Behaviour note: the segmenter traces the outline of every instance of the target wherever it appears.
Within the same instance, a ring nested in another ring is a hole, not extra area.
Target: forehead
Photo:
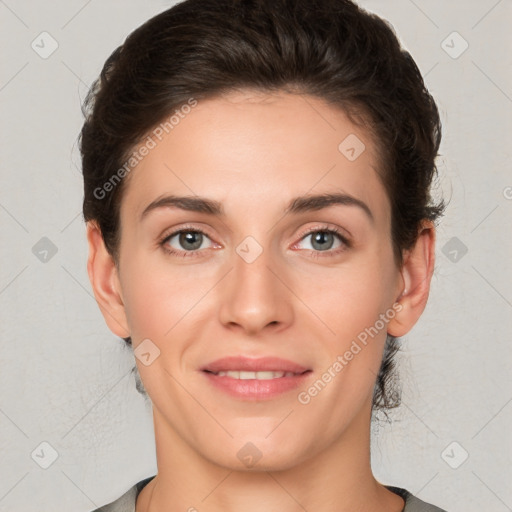
[[[151,131],[143,143],[151,148],[129,174],[121,209],[128,209],[135,214],[140,214],[146,205],[158,196],[167,193],[205,196],[223,202],[228,214],[230,206],[256,210],[263,205],[268,208],[274,203],[284,205],[292,197],[310,192],[345,192],[369,204],[376,217],[389,221],[389,203],[378,174],[378,156],[369,132],[357,125],[353,124],[344,112],[312,96],[285,93],[270,94],[253,91],[244,91],[210,99],[198,101],[197,105],[173,118],[173,123],[165,122]]]

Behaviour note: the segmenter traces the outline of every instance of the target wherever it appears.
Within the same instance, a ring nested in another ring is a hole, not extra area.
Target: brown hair
[[[105,187],[113,178],[127,175],[121,171],[134,148],[151,130],[192,98],[200,100],[243,89],[256,89],[265,92],[285,91],[317,97],[343,110],[371,133],[381,158],[379,173],[391,203],[391,233],[396,262],[401,265],[403,251],[414,246],[422,219],[436,220],[443,213],[444,203],[432,203],[430,188],[436,172],[435,162],[441,139],[441,125],[436,104],[426,88],[419,70],[409,53],[402,48],[390,24],[347,0],[186,0],[152,18],[129,35],[124,43],[111,54],[83,104],[85,120],[80,137],[85,192],[83,206],[84,219],[98,222],[108,250],[116,260],[119,241],[119,211],[126,179]],[[399,349],[395,338],[388,336],[381,368],[376,384],[373,403],[375,408],[389,408],[399,405],[397,395],[389,389],[393,378],[394,354]]]

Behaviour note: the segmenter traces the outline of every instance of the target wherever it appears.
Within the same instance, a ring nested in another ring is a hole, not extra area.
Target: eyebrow
[[[328,194],[310,195],[300,196],[293,199],[289,204],[285,211],[285,214],[292,213],[300,213],[308,211],[314,211],[326,208],[335,205],[354,206],[362,210],[368,217],[371,222],[374,223],[374,217],[368,205],[359,199],[344,193],[332,193]]]
[[[284,214],[295,213],[301,213],[311,211],[316,211],[336,205],[353,206],[363,210],[373,224],[374,217],[368,205],[362,201],[350,195],[343,193],[327,193],[325,194],[299,196],[291,200],[285,209]],[[226,216],[221,202],[197,196],[182,196],[168,195],[156,199],[145,208],[140,217],[141,222],[151,211],[162,208],[178,208],[183,210],[209,214],[221,217]]]

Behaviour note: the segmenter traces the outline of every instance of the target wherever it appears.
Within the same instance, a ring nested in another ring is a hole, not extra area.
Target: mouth
[[[208,373],[221,377],[225,376],[233,379],[242,380],[271,380],[286,377],[293,377],[307,372],[308,371],[299,373],[280,371],[243,371],[241,370],[212,372],[205,370]]]
[[[234,398],[250,401],[268,400],[290,391],[301,385],[312,370],[306,367],[288,360],[270,357],[262,358],[229,357],[217,360],[200,369],[206,377],[208,381],[214,388],[223,392]]]

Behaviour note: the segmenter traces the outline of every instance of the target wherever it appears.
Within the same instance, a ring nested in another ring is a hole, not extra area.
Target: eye
[[[295,244],[294,248],[305,249],[320,252],[330,251],[331,255],[333,252],[337,253],[337,249],[343,250],[350,246],[350,245],[346,237],[345,237],[335,229],[329,228],[323,228],[311,231],[302,237],[301,241]]]
[[[161,244],[166,251],[172,254],[183,256],[190,256],[194,255],[186,253],[193,253],[206,248],[212,247],[212,243],[209,237],[203,231],[196,229],[189,229],[185,228],[174,232],[168,235],[162,240]]]

